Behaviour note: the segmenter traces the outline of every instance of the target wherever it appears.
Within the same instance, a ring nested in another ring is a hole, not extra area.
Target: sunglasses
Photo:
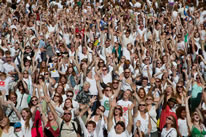
[[[32,102],[35,101],[39,101],[37,99],[33,99]]]
[[[73,97],[73,95],[69,95],[68,93],[67,97]]]
[[[174,120],[170,117],[167,117],[167,119],[172,121]]]
[[[107,71],[107,69],[102,69],[102,71]]]
[[[104,91],[113,91],[111,89],[107,89]]]
[[[182,86],[177,86],[177,88],[182,88]]]
[[[146,98],[146,100],[152,100],[152,98]]]
[[[58,95],[54,95],[54,97],[61,97]]]
[[[127,73],[131,73],[129,72],[124,72]]]
[[[45,75],[50,75],[47,73],[45,73]]]
[[[71,113],[64,113],[64,115],[71,115]]]
[[[101,111],[104,112],[104,110],[100,108],[97,108]]]
[[[120,82],[113,82],[113,84],[118,84]]]
[[[139,106],[146,106],[146,104],[139,104]]]

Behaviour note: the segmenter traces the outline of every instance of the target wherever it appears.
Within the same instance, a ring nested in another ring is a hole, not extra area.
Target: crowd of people
[[[206,8],[206,0],[100,0],[0,0],[0,137],[7,137],[190,137],[206,137]]]

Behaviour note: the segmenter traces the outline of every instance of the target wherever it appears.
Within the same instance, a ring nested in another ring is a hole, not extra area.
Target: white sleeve
[[[176,129],[173,129],[173,130],[170,135],[172,136],[170,137],[177,137],[177,133]]]
[[[88,132],[82,119],[79,115],[77,118],[78,118],[79,122],[80,125],[82,130],[83,130],[84,136],[87,136]]]

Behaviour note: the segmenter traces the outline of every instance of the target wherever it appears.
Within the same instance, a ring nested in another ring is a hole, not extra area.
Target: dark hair
[[[86,123],[86,128],[90,123],[95,129],[96,127],[96,123],[93,121],[91,120]]]

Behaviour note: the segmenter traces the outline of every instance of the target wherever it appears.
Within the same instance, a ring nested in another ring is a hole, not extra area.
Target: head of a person
[[[150,94],[149,93],[146,97],[145,101],[147,105],[151,105],[153,103],[154,99],[154,97]]]
[[[125,123],[122,121],[118,121],[115,126],[114,128],[116,133],[116,134],[120,134],[124,132],[125,130]]]
[[[14,92],[9,92],[8,99],[14,103],[15,105],[17,102],[17,94]]]
[[[63,85],[67,83],[67,79],[66,75],[61,75],[60,80],[59,78],[59,82],[63,84]]]
[[[165,90],[166,97],[167,96],[171,96],[173,93],[173,89],[171,85],[168,85]]]
[[[68,98],[72,99],[74,95],[73,91],[72,90],[68,90],[67,92],[66,90],[66,94],[67,98]]]
[[[108,72],[108,68],[105,64],[102,68],[103,75],[106,75]]]
[[[123,110],[121,106],[120,105],[116,105],[118,106],[115,106],[114,111],[114,116],[122,116],[123,114]]]
[[[144,99],[146,97],[146,93],[144,88],[140,88],[137,94],[138,94],[138,96],[142,99]]]
[[[96,127],[96,123],[93,121],[91,120],[86,123],[86,127],[89,133],[95,132],[94,131]]]
[[[41,84],[44,82],[44,76],[43,75],[39,75],[38,78],[38,83]]]
[[[29,76],[29,74],[27,70],[24,70],[23,73],[23,78],[28,78]]]
[[[169,115],[166,120],[166,126],[168,125],[172,125],[170,126],[176,129],[176,120],[174,116],[173,115]]]
[[[21,130],[21,129],[22,126],[20,122],[16,122],[14,125],[14,128],[15,132],[20,132]]]
[[[38,105],[38,98],[35,96],[31,97],[31,99],[29,105],[30,107]]]
[[[125,78],[129,78],[130,76],[130,70],[131,69],[128,68],[124,69],[124,76]]]
[[[168,104],[170,108],[173,108],[177,102],[176,98],[175,97],[171,97],[168,101]]]
[[[141,112],[142,112],[146,113],[147,109],[146,110],[146,105],[145,101],[141,101],[138,106],[138,110]]]
[[[113,89],[118,89],[119,85],[119,81],[116,79],[115,78],[112,82],[112,85]]]
[[[200,124],[201,121],[199,113],[196,111],[194,111],[191,116],[192,121],[193,123],[196,122],[196,123],[199,122]]]
[[[32,116],[32,112],[31,114],[30,108],[24,108],[23,110],[22,108],[21,114],[22,118],[24,121],[29,120]]]
[[[48,111],[48,121],[50,121],[54,120],[54,116],[52,112],[50,111]]]
[[[99,115],[105,112],[105,110],[104,106],[100,105],[96,110],[96,113],[94,114]]]
[[[58,102],[60,106],[61,103],[62,105],[63,100],[62,96],[60,96],[62,95],[56,92],[54,95],[53,100],[54,102]]]
[[[177,83],[176,88],[178,94],[182,93],[184,88],[183,87],[183,81],[182,83],[181,81]]]
[[[112,88],[108,85],[107,85],[104,90],[104,92],[105,96],[110,97],[112,94]]]
[[[128,100],[129,99],[131,94],[131,90],[127,89],[123,94],[123,100]]]
[[[130,35],[130,31],[128,29],[125,34],[128,39]]]
[[[144,64],[149,65],[150,63],[150,58],[148,57],[147,56],[144,60]]]
[[[142,86],[145,87],[148,85],[148,78],[147,77],[143,77],[142,80]]]
[[[72,99],[71,98],[67,98],[65,101],[64,106],[64,110],[68,109],[69,108],[73,108],[72,101]]]
[[[86,81],[83,86],[83,90],[86,92],[88,92],[90,87],[90,83]]]
[[[63,119],[65,122],[69,122],[71,120],[72,116],[72,114],[70,110],[64,110]]]
[[[7,128],[9,128],[10,124],[10,121],[8,117],[6,115],[0,122],[0,126],[2,129]]]
[[[161,86],[161,79],[157,78],[156,77],[155,84],[157,87]]]
[[[5,72],[0,72],[0,78],[1,80],[5,80],[7,76]]]
[[[177,118],[185,119],[186,117],[186,111],[185,106],[179,106],[176,110]]]
[[[61,83],[59,84],[58,85],[56,89],[56,93],[63,94],[65,94],[64,87]]]
[[[162,62],[163,61],[159,60],[156,62],[156,65],[159,69],[162,65]]]

